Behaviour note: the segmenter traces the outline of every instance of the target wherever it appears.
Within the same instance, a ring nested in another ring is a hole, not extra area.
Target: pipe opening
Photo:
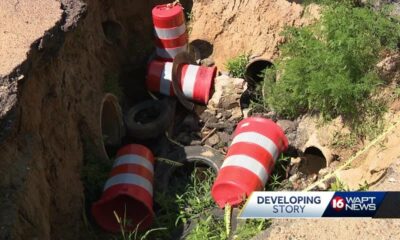
[[[252,61],[246,66],[245,75],[245,77],[246,81],[250,84],[256,84],[263,81],[264,79],[264,74],[265,70],[272,67],[273,63],[268,60],[264,59],[256,59]]]
[[[308,175],[314,174],[318,174],[320,170],[326,167],[327,165],[326,159],[324,155],[320,149],[312,146],[305,149],[304,154],[302,158],[303,158],[300,165],[299,170],[301,172]]]
[[[116,153],[117,149],[121,144],[121,138],[123,137],[122,128],[122,117],[120,108],[117,99],[114,95],[110,94],[106,94],[102,101],[101,110],[101,120],[100,118],[102,135],[103,145],[104,149],[108,157],[110,158]]]

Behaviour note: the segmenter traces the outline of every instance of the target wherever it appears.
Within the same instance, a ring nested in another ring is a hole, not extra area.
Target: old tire
[[[172,104],[167,98],[163,100],[148,100],[140,103],[136,105],[129,110],[125,116],[125,121],[127,128],[128,135],[133,138],[142,140],[155,138],[165,132],[169,125],[172,121],[174,114],[174,108]]]

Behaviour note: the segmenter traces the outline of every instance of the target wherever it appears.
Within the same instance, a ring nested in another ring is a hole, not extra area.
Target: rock
[[[317,186],[320,190],[324,190],[324,191],[328,190],[329,186],[326,182],[323,182],[317,185]]]
[[[206,141],[206,144],[210,146],[213,146],[219,143],[220,142],[220,138],[219,138],[218,134],[213,134],[213,135],[209,137]]]
[[[217,119],[221,119],[222,118],[222,114],[220,113],[219,113],[215,116]]]
[[[215,61],[211,58],[208,58],[201,60],[201,65],[208,67],[214,66],[215,65]]]
[[[389,177],[388,182],[393,183],[397,182],[395,178],[390,178]]]
[[[330,169],[328,168],[323,168],[317,173],[321,176],[327,175],[330,171]]]
[[[228,133],[224,132],[219,132],[217,133],[219,137],[221,142],[225,142],[226,144],[227,145],[228,145],[231,139],[231,137]]]
[[[313,174],[311,178],[311,182],[313,182],[317,181],[318,177],[318,175],[317,174]]]
[[[229,119],[232,115],[233,114],[229,111],[224,111],[222,114],[223,118],[225,119]]]
[[[234,80],[233,78],[234,89],[236,89],[236,93],[241,93],[239,94],[243,93],[243,90],[247,88],[247,83],[244,79],[240,78],[235,78]]]
[[[399,53],[388,56],[376,65],[378,69],[379,69],[382,76],[383,77],[389,79],[390,79],[395,72],[399,69],[400,65],[400,55]]]
[[[275,123],[281,127],[285,134],[296,132],[297,128],[297,126],[296,122],[288,120],[279,120]]]
[[[249,108],[244,108],[246,109],[242,109],[243,118],[245,118],[249,117],[251,113],[251,109]]]
[[[289,181],[293,183],[294,182],[299,179],[299,175],[297,173],[289,177]]]
[[[290,160],[290,164],[293,165],[297,165],[301,163],[302,159],[300,157],[294,158],[292,157]]]
[[[234,95],[227,95],[222,97],[221,97],[220,101],[218,105],[219,108],[222,108],[226,110],[229,110],[236,107],[239,107],[239,104],[238,97]]]
[[[231,112],[232,114],[229,120],[232,121],[237,121],[243,118],[242,112],[240,108],[234,108]]]
[[[194,146],[201,145],[201,141],[199,140],[192,140],[190,144],[192,146]]]

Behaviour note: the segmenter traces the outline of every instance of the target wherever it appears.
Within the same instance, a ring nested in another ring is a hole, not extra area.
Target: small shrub
[[[244,78],[245,70],[246,70],[246,66],[249,62],[249,55],[245,54],[243,54],[235,58],[229,60],[226,65],[225,65],[229,72],[232,77],[240,78]]]
[[[336,177],[336,181],[335,182],[331,184],[329,191],[349,191],[349,190],[348,186],[343,183],[340,179]]]
[[[356,126],[360,119],[380,117],[381,110],[378,115],[372,109],[378,109],[383,106],[371,97],[383,83],[376,72],[375,65],[379,59],[379,53],[385,49],[394,49],[400,40],[400,25],[392,21],[382,13],[376,12],[369,9],[337,4],[333,6],[326,6],[321,21],[314,25],[301,28],[289,28],[283,33],[287,40],[281,47],[282,54],[275,64],[277,73],[280,81],[265,80],[264,85],[265,97],[268,105],[279,114],[286,117],[293,118],[307,112],[314,113],[320,113],[326,120],[342,115]]]

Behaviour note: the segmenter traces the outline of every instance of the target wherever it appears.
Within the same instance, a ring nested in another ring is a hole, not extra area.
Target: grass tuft
[[[249,62],[249,54],[243,54],[229,60],[225,65],[231,76],[237,78],[244,78],[245,70],[246,72],[246,67]]]

